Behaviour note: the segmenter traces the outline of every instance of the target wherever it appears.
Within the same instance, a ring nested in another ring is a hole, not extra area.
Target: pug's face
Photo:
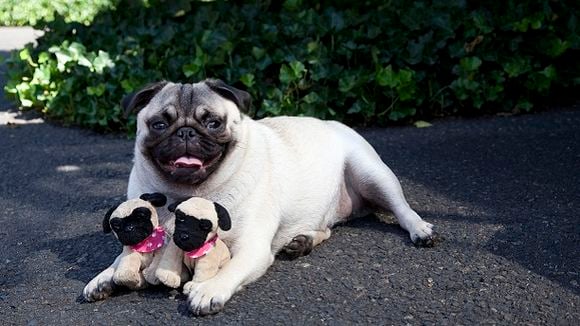
[[[151,163],[164,178],[171,182],[194,185],[201,183],[217,169],[236,141],[237,128],[243,116],[240,109],[245,110],[250,106],[250,97],[248,93],[231,87],[218,80],[207,80],[194,84],[179,84],[163,82],[151,85],[124,101],[125,110],[143,109],[138,113],[137,126],[137,145],[144,158]]]

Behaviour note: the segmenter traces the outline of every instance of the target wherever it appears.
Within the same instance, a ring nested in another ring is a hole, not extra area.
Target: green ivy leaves
[[[2,0],[0,3],[0,26],[41,26],[47,22],[51,22],[61,16],[64,21],[69,22],[77,22],[89,25],[95,16],[101,11],[105,9],[111,9],[117,1],[113,0]]]
[[[70,43],[66,41],[58,46],[53,46],[48,49],[48,52],[53,54],[56,58],[57,68],[59,72],[64,72],[72,66],[79,65],[77,66],[87,67],[90,71],[101,75],[105,69],[114,67],[114,63],[111,59],[108,53],[100,50],[96,53],[92,52],[88,52],[82,44],[75,42]],[[50,57],[46,55],[46,52],[42,52],[42,56],[39,56],[39,60],[48,61]]]
[[[282,64],[280,70],[279,79],[282,84],[289,84],[301,80],[306,72],[304,64],[298,61],[293,61],[288,64],[290,65]]]
[[[88,51],[84,45],[74,42],[65,41],[59,45],[51,46],[47,51],[41,52],[36,57],[31,54],[28,47],[17,53],[20,60],[20,68],[25,75],[19,78],[12,72],[11,79],[5,88],[6,92],[19,100],[22,107],[27,108],[37,108],[49,118],[60,120],[66,124],[75,124],[93,127],[108,128],[110,123],[119,121],[118,116],[119,110],[110,111],[97,106],[104,102],[102,97],[111,86],[98,76],[104,75],[116,66],[108,53],[100,50],[96,52]],[[93,76],[89,79],[78,80],[82,76]],[[32,74],[32,78],[28,78],[25,74]],[[9,65],[17,64],[13,60]]]
[[[55,20],[35,50],[30,47],[14,55],[8,63],[10,67],[6,91],[24,107],[37,109],[52,119],[102,130],[133,129],[135,120],[130,118],[128,127],[122,119],[118,103],[123,96],[150,82],[163,79],[179,82],[194,82],[207,77],[220,78],[251,93],[257,117],[276,115],[303,115],[342,120],[352,124],[383,124],[400,120],[408,122],[440,115],[529,110],[543,103],[561,99],[580,83],[580,38],[577,21],[578,11],[566,2],[541,0],[539,4],[512,0],[500,3],[470,4],[463,1],[453,2],[397,1],[336,2],[332,6],[303,0],[287,0],[281,3],[257,2],[242,5],[237,2],[180,0],[167,2],[160,0],[137,1],[119,0],[117,6],[123,10],[105,11],[95,16],[90,27]]]

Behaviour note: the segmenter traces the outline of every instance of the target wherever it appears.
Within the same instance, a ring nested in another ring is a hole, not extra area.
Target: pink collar
[[[153,231],[151,235],[141,242],[135,245],[131,246],[132,250],[142,253],[149,253],[154,251],[162,247],[165,243],[166,239],[166,235],[164,230],[161,226],[157,226]]]
[[[217,233],[214,237],[207,241],[200,247],[191,251],[185,253],[185,255],[191,258],[198,258],[203,256],[210,252],[215,246],[216,242],[218,238]]]

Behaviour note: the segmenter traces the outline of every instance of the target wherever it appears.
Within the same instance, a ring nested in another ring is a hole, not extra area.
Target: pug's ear
[[[227,231],[231,229],[231,219],[229,213],[226,208],[225,208],[219,204],[214,202],[215,209],[217,213],[218,217],[218,224],[221,229],[225,231]]]
[[[104,233],[110,233],[112,230],[110,226],[110,219],[112,214],[117,207],[118,206],[113,206],[107,211],[103,220],[102,225]]]
[[[231,86],[218,79],[207,79],[204,81],[209,88],[221,96],[235,103],[241,112],[248,113],[250,109],[251,105],[251,97],[249,93]]]
[[[146,194],[142,194],[139,198],[146,201],[150,202],[153,206],[158,207],[163,207],[167,202],[167,198],[164,194],[160,193],[144,193]]]
[[[146,106],[157,93],[162,89],[169,83],[166,81],[161,81],[159,82],[153,83],[146,86],[138,92],[134,92],[125,96],[122,100],[121,103],[124,113],[124,117],[127,118],[131,112],[137,112]]]

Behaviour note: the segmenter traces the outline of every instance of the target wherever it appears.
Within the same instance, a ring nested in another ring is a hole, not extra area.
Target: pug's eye
[[[167,128],[168,127],[167,123],[161,121],[157,121],[159,122],[156,122],[151,125],[153,129],[158,130],[163,130]]]
[[[206,124],[206,128],[211,129],[209,130],[214,130],[219,128],[222,124],[219,120],[211,119],[213,120],[209,120]]]

